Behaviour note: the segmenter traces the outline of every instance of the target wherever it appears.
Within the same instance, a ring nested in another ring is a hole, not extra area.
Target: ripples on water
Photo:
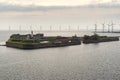
[[[108,42],[96,44],[89,44],[85,45],[85,44],[74,46],[65,47],[55,48],[38,49],[32,50],[23,50],[11,48],[8,48],[4,46],[0,46],[0,80],[119,80],[120,78],[120,62],[119,64],[120,58],[120,42],[118,41],[114,42]]]

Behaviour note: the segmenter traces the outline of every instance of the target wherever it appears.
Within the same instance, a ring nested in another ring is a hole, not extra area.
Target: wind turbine
[[[108,25],[108,34],[110,31],[110,24],[106,24]]]
[[[32,31],[32,26],[30,26],[30,31]]]
[[[95,35],[97,32],[97,24],[95,24]]]
[[[119,27],[120,25],[120,24],[118,25]]]
[[[70,32],[71,29],[71,26],[68,27]]]
[[[42,29],[42,26],[39,27],[41,32]]]
[[[50,26],[50,31],[52,31],[52,26]]]
[[[78,27],[78,32],[80,29],[78,25]]]
[[[61,31],[61,26],[59,26],[59,31]]]
[[[105,30],[105,23],[101,24],[103,25],[103,34]]]
[[[88,26],[86,26],[86,30],[88,31]]]
[[[116,25],[112,22],[111,24],[112,28],[112,34],[114,31],[114,25]]]
[[[11,30],[11,26],[9,26],[9,32]]]
[[[19,30],[21,31],[21,26],[19,26]]]

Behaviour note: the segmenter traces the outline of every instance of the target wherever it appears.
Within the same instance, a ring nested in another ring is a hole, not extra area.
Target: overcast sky
[[[67,6],[71,6],[86,5],[91,4],[106,3],[119,3],[120,1],[120,0],[0,0],[0,3],[5,4],[15,5],[19,5],[23,6],[28,5],[43,6],[61,6],[62,5]]]
[[[118,20],[120,12],[120,0],[0,0],[0,26],[4,26],[5,27],[0,27],[0,29],[7,29],[9,25],[13,26],[14,28],[18,28],[15,26],[21,25],[26,26],[33,25],[44,25],[42,26],[56,25],[57,23],[57,26],[62,25],[68,26],[69,25],[77,26],[82,24],[86,26],[89,24],[94,24],[97,20],[97,22],[101,20],[103,23],[105,20],[110,21],[113,19],[117,19]]]
[[[95,6],[100,7],[110,8],[113,7],[111,8],[115,7],[120,8],[120,0],[0,0],[0,11],[34,11],[39,10],[39,11],[43,10],[42,11],[46,10],[61,9],[71,8],[86,7],[86,6],[89,7],[94,7],[92,6],[97,7]]]

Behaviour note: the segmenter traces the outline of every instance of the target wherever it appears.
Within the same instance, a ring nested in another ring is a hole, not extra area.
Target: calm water
[[[11,48],[8,48],[4,46],[0,46],[0,80],[119,80],[120,78],[120,62],[119,64],[120,58],[120,42],[118,41],[114,41],[116,42],[107,42],[96,44],[89,44],[85,45],[85,44],[74,46],[65,47],[55,48],[38,49],[32,50],[23,50]],[[71,36],[75,34],[76,34],[79,36],[81,36],[85,34],[93,34],[89,32],[44,32],[46,36],[47,35],[58,35]],[[1,42],[8,39],[9,37],[9,35],[17,32],[7,32],[1,31],[0,34],[0,40]],[[120,34],[100,34],[100,35],[119,36]],[[23,33],[29,33],[27,32],[20,32]]]

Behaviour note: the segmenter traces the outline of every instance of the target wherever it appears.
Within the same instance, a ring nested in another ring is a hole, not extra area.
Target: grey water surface
[[[84,44],[73,46],[66,47],[52,48],[41,49],[27,50],[16,49],[14,48],[9,48],[4,46],[0,46],[0,80],[120,80],[120,42],[118,41],[114,41],[116,42],[106,42],[95,44]],[[8,39],[10,34],[15,33],[15,32],[10,33],[6,32],[0,32],[0,40],[1,42],[6,40]],[[83,36],[81,35],[86,34],[88,33],[72,32],[64,32],[64,34],[62,35],[68,36],[66,35],[71,36],[75,34],[75,33],[79,36]],[[61,33],[49,32],[45,32],[45,35],[58,35]],[[120,35],[120,34],[100,34],[103,35],[112,35],[110,36],[116,35]],[[93,34],[89,32],[88,34]],[[4,34],[4,38],[3,36]]]

